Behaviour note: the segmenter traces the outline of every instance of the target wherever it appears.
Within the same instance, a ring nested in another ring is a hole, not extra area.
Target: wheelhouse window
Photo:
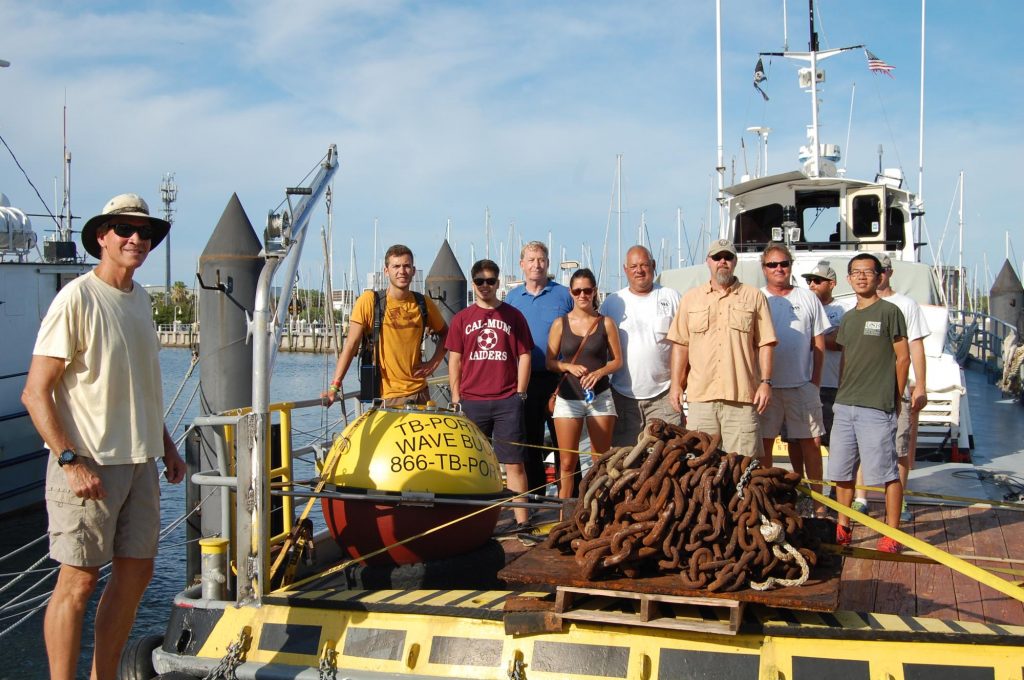
[[[838,248],[842,238],[839,207],[839,192],[832,190],[823,190],[819,191],[798,192],[796,198],[797,220],[801,230],[801,242],[811,244],[816,248],[831,247]]]
[[[852,202],[853,232],[854,236],[859,239],[866,238],[879,237],[881,230],[881,214],[879,197],[875,195],[861,195],[855,197]]]
[[[735,244],[741,252],[756,252],[762,250],[771,240],[772,227],[780,227],[783,219],[783,208],[781,204],[775,203],[744,211],[737,216],[735,226]]]

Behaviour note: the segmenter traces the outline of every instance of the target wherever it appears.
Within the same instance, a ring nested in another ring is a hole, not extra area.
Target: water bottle
[[[584,390],[584,397],[585,403],[590,404],[593,402],[595,395],[593,390],[589,388]]]

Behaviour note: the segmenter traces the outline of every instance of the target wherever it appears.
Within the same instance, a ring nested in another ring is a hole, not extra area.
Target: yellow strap
[[[1019,601],[1024,602],[1024,590],[1012,583],[929,544],[898,529],[889,526],[865,514],[856,511],[814,491],[801,484],[801,491],[820,503],[842,515],[854,520],[881,534],[897,541],[905,546],[950,568]]]
[[[1001,501],[960,496],[942,495],[904,489],[904,496],[928,498],[967,503],[977,506],[984,506],[999,507],[1024,512],[1024,503],[1009,501]],[[884,493],[884,488],[880,487],[856,485],[854,489]],[[805,479],[804,483],[816,485],[838,486],[832,481],[810,480]]]

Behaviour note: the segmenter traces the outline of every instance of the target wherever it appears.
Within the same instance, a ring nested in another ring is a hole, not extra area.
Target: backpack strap
[[[425,296],[421,293],[412,291],[415,300],[420,310],[424,335],[436,335],[430,328],[428,324],[428,313]]]

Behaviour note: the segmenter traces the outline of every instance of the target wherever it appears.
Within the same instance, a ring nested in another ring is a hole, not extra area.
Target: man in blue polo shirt
[[[573,309],[572,298],[567,288],[549,279],[548,274],[549,261],[547,245],[539,241],[531,241],[522,248],[520,264],[524,275],[524,284],[509,291],[504,301],[525,315],[533,340],[531,363],[531,373],[524,412],[526,444],[532,445],[526,449],[525,462],[528,489],[539,489],[545,484],[544,459],[549,451],[532,447],[544,445],[545,424],[551,433],[551,440],[555,441],[553,426],[547,410],[548,398],[556,388],[559,376],[545,369],[549,329],[555,320]]]

